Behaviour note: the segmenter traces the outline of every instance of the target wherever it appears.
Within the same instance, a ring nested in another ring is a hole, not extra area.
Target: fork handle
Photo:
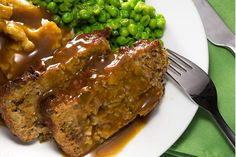
[[[215,120],[217,123],[219,127],[220,127],[224,134],[227,138],[234,150],[235,148],[235,134],[227,124],[218,110],[214,110],[216,111],[212,112],[212,115]]]

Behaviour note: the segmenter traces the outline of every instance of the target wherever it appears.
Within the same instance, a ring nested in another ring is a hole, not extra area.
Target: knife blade
[[[215,11],[212,7],[208,2],[207,0],[193,0],[194,3],[198,11],[200,16],[203,23],[206,34],[209,41],[218,46],[222,46],[227,48],[231,50],[230,52],[235,56],[235,36],[229,29],[225,24],[218,14]]]

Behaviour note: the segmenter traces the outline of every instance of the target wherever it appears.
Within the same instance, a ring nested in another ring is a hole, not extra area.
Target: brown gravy
[[[26,9],[25,9],[21,7],[17,7],[13,8],[13,14],[11,18],[11,20],[15,20],[14,21],[23,23],[28,26],[34,28],[39,28],[41,25],[41,20],[44,19],[50,19],[51,17],[49,13],[45,10],[38,7],[36,8],[37,7]]]

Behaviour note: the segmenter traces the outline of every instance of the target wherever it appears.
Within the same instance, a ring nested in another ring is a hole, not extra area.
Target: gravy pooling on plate
[[[120,152],[121,152],[126,145],[143,129],[149,118],[149,115],[145,117],[140,117],[130,124],[122,129],[112,137],[106,142],[97,148],[87,155],[84,157],[111,157],[115,156]]]

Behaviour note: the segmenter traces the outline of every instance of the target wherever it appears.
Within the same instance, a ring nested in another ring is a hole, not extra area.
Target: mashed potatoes
[[[37,65],[41,58],[48,56],[56,49],[60,47],[63,43],[64,36],[62,31],[55,23],[50,21],[50,17],[47,12],[23,0],[0,0],[0,83],[1,83],[14,78],[20,75],[30,67]]]

